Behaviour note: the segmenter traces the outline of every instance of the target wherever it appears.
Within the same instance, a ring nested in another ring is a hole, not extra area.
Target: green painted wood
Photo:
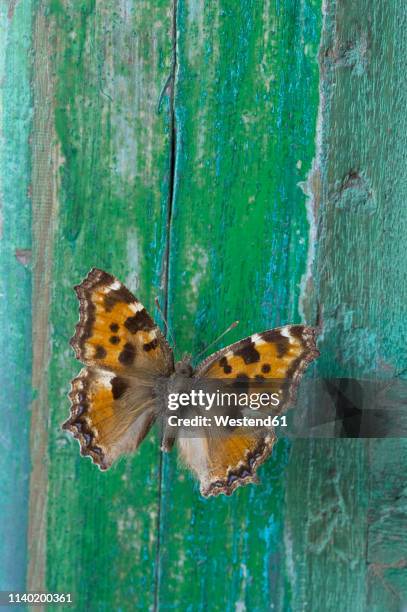
[[[176,451],[161,460],[156,434],[150,435],[137,454],[103,475],[79,455],[77,445],[59,429],[69,410],[69,381],[79,369],[68,343],[77,319],[77,304],[72,288],[94,264],[122,277],[151,310],[155,294],[166,303],[178,350],[197,353],[236,318],[242,322],[227,341],[281,322],[322,319],[320,374],[390,378],[401,374],[405,365],[404,341],[406,190],[405,146],[407,94],[404,79],[406,13],[402,2],[331,0],[314,0],[223,0],[219,3],[177,0],[175,17],[171,2],[38,0],[34,3],[9,1],[0,5],[0,185],[2,232],[0,240],[1,323],[1,355],[9,367],[0,373],[5,405],[1,410],[0,537],[3,545],[0,587],[73,592],[76,610],[225,610],[399,611],[406,602],[406,445],[403,440],[280,441],[273,456],[260,471],[262,485],[238,490],[231,498],[203,500],[192,477],[177,462]],[[177,62],[174,96],[169,78],[175,49]],[[169,292],[166,265],[169,230]],[[26,475],[30,469],[29,501]]]
[[[407,445],[405,439],[399,440],[374,440],[369,443],[370,494],[369,501],[369,524],[367,554],[368,570],[367,595],[367,607],[375,612],[383,610],[401,610],[407,601],[407,565],[406,554],[407,546],[406,523],[407,506],[406,486],[404,474],[407,460]]]
[[[30,160],[29,139],[31,127],[30,59],[29,52],[31,34],[31,1],[19,4],[3,2],[0,6],[0,296],[0,353],[1,357],[0,378],[1,395],[0,421],[0,539],[2,551],[0,565],[0,590],[14,588],[24,589],[26,575],[29,454],[29,414],[28,409],[31,399],[31,213],[30,190]]]
[[[308,229],[304,196],[297,183],[305,180],[313,156],[318,93],[317,51],[319,43],[320,9],[319,2],[208,2],[178,1],[177,22],[177,73],[175,94],[176,168],[171,230],[169,314],[180,356],[184,350],[196,354],[237,318],[242,323],[223,343],[269,327],[299,320],[298,303],[300,282],[306,266]],[[243,610],[288,609],[291,595],[287,577],[281,570],[285,554],[284,531],[284,496],[288,446],[284,441],[278,444],[272,459],[260,470],[262,485],[240,489],[231,498],[201,499],[196,482],[177,464],[176,456],[165,457],[161,505],[159,604],[161,610]]]
[[[400,376],[406,365],[405,341],[406,263],[403,245],[406,239],[406,173],[405,156],[407,125],[407,90],[404,74],[406,14],[404,2],[342,2],[326,2],[320,56],[321,65],[319,143],[313,174],[309,182],[311,202],[318,224],[318,245],[308,295],[303,297],[306,311],[313,312],[317,302],[322,312],[323,331],[318,369],[321,374],[391,379]],[[405,481],[406,441],[390,440],[349,440],[298,442],[293,447],[293,458],[301,459],[305,468],[292,460],[288,472],[287,495],[287,524],[295,567],[293,609],[319,611],[336,610],[400,611],[407,600],[406,537],[407,503]]]
[[[68,344],[78,317],[78,305],[72,288],[95,265],[117,274],[152,309],[155,295],[162,295],[165,265],[167,206],[170,180],[171,128],[168,90],[163,91],[172,67],[171,7],[168,1],[146,2],[92,2],[44,0],[36,4],[34,47],[35,58],[33,87],[35,99],[33,158],[33,205],[35,221],[34,293],[35,309],[34,379],[38,397],[33,409],[29,588],[58,592],[72,592],[76,610],[151,609],[155,594],[155,565],[157,542],[159,447],[155,435],[149,437],[135,458],[121,463],[105,475],[80,456],[77,444],[59,426],[69,413],[69,380],[81,369],[76,361]]]

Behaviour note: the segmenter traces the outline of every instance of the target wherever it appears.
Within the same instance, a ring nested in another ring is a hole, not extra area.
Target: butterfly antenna
[[[223,337],[233,329],[236,328],[239,323],[239,321],[235,321],[223,332],[213,341],[208,345],[197,355],[196,355],[194,359],[196,359],[206,352],[209,348],[215,344]]]
[[[155,305],[161,316],[165,325],[166,332],[165,332],[167,337],[168,336],[172,342],[173,346],[174,349],[175,347],[175,341],[173,336],[169,328],[168,322],[166,318],[162,309],[161,309],[158,297],[155,297]]]

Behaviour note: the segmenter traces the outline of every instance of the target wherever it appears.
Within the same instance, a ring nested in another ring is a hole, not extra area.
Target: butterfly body
[[[174,372],[173,377],[179,376],[183,378],[189,378],[193,376],[194,370],[191,364],[191,355],[185,355],[183,359],[175,363]]]
[[[315,341],[316,333],[313,328],[301,325],[289,325],[250,336],[214,353],[193,369],[189,355],[175,363],[172,350],[165,337],[144,307],[120,281],[110,274],[94,268],[76,289],[80,305],[80,319],[71,342],[77,358],[86,365],[73,381],[70,393],[71,416],[63,425],[80,443],[81,454],[89,456],[103,470],[107,469],[119,458],[136,450],[154,423],[165,419],[169,394],[179,394],[197,385],[240,385],[249,394],[261,384],[273,384],[282,398],[277,411],[282,412],[294,401],[297,386],[307,365],[318,356]],[[230,430],[227,436],[213,436],[207,428],[201,429],[198,436],[184,435],[185,430],[172,431],[163,426],[161,447],[168,452],[176,442],[183,461],[199,479],[202,496],[230,494],[239,486],[258,481],[256,471],[271,453],[276,436],[272,429],[254,432],[237,427]],[[191,406],[185,406],[183,413],[191,414]]]

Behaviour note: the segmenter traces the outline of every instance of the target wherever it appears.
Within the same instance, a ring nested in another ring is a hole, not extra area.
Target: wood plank
[[[242,321],[227,341],[270,326],[303,319],[314,322],[319,308],[323,318],[319,375],[399,377],[405,365],[405,300],[406,180],[405,155],[407,91],[404,76],[407,16],[403,2],[327,0],[323,4],[319,94],[317,56],[322,18],[320,0],[222,0],[217,4],[194,0],[177,0],[177,74],[175,96],[175,181],[172,185],[172,99],[171,86],[173,18],[170,1],[44,0],[4,3],[0,8],[0,98],[1,104],[0,181],[2,233],[0,240],[0,290],[9,300],[0,303],[1,354],[10,368],[2,374],[3,396],[9,400],[0,412],[3,447],[18,449],[18,453],[2,453],[0,468],[0,537],[6,551],[0,586],[23,589],[26,578],[29,589],[73,592],[76,609],[237,609],[398,611],[406,600],[406,443],[402,440],[344,440],[279,442],[273,457],[260,471],[262,485],[239,490],[230,498],[203,500],[193,479],[177,464],[176,451],[161,464],[156,435],[149,436],[136,456],[103,475],[79,455],[77,445],[59,429],[69,410],[68,381],[80,369],[68,345],[78,315],[72,287],[96,264],[122,277],[150,309],[157,293],[165,304],[168,202],[172,200],[168,310],[180,357],[183,350],[197,353],[235,319]],[[34,392],[28,457],[28,409],[31,398],[31,373]],[[27,540],[27,475],[31,461],[28,545]],[[30,370],[32,302],[33,366]],[[28,144],[32,126],[31,164]]]
[[[0,538],[2,553],[0,568],[0,590],[12,589],[24,589],[26,576],[29,454],[29,409],[31,398],[31,214],[30,187],[30,159],[29,140],[31,127],[30,59],[29,54],[32,22],[31,17],[31,1],[19,4],[3,2],[0,7],[0,248],[0,350],[2,365],[0,369],[1,404],[0,413]]]
[[[34,297],[37,315],[34,353],[36,386],[40,388],[32,419],[33,456],[30,575],[32,588],[44,585],[49,592],[73,592],[76,608],[118,609],[128,602],[142,610],[153,606],[156,550],[159,454],[157,440],[151,435],[136,456],[104,474],[79,455],[77,444],[59,428],[69,413],[69,380],[81,369],[68,344],[77,320],[78,305],[72,289],[94,265],[118,275],[152,309],[154,296],[161,295],[165,262],[166,232],[171,146],[169,95],[164,89],[172,66],[171,5],[165,0],[154,2],[81,2],[74,0],[44,0],[36,5],[34,90],[36,94],[35,141],[33,148],[33,202],[36,240]],[[47,498],[38,505],[34,497],[46,482]]]
[[[370,488],[368,545],[367,550],[368,574],[368,607],[375,612],[382,610],[400,610],[407,600],[407,561],[406,557],[407,543],[406,527],[407,523],[407,503],[405,470],[407,462],[407,445],[405,439],[397,440],[372,440],[369,444],[369,462],[371,474]]]
[[[59,152],[56,141],[52,100],[54,96],[53,80],[47,77],[52,73],[51,64],[53,35],[41,4],[33,25],[34,70],[33,91],[34,112],[33,119],[32,156],[33,268],[33,301],[32,308],[33,326],[32,383],[35,395],[32,406],[32,417],[30,447],[31,462],[28,547],[28,570],[27,583],[28,589],[35,591],[47,591],[46,568],[48,480],[48,437],[49,415],[48,379],[45,373],[49,371],[50,355],[50,332],[49,327],[54,239],[58,203],[57,196],[59,165]]]
[[[306,264],[308,228],[303,194],[297,184],[306,178],[313,157],[316,113],[318,101],[318,69],[316,59],[319,41],[320,9],[319,2],[223,1],[216,4],[188,0],[177,3],[177,75],[175,99],[177,145],[174,202],[171,233],[169,317],[175,332],[179,356],[184,350],[196,354],[237,318],[242,324],[226,338],[228,342],[271,326],[300,320],[298,309],[299,286]],[[288,446],[283,440],[261,472],[262,485],[238,490],[231,498],[201,499],[196,482],[177,465],[176,455],[165,457],[161,517],[159,591],[159,604],[162,609],[241,610],[285,609],[289,602],[285,576],[278,570],[284,558],[284,493]]]
[[[319,230],[317,251],[308,295],[304,296],[305,310],[311,313],[318,302],[322,312],[323,330],[319,374],[392,379],[405,367],[405,345],[406,261],[402,246],[406,239],[406,178],[405,155],[407,90],[404,75],[406,13],[404,2],[330,1],[326,2],[320,57],[321,80],[319,148],[310,182],[310,200]],[[297,574],[293,581],[293,607],[304,610],[399,610],[406,597],[406,509],[405,478],[406,444],[404,440],[334,441],[295,442],[287,488],[288,525]],[[305,474],[300,461],[310,469]]]

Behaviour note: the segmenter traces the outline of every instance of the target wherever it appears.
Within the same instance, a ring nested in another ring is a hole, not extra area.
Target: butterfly
[[[71,416],[61,425],[79,441],[81,454],[90,457],[101,470],[107,470],[121,456],[135,451],[163,411],[159,390],[160,381],[174,381],[184,377],[199,381],[220,379],[255,381],[273,379],[279,383],[282,400],[279,406],[280,411],[294,402],[298,384],[307,365],[319,355],[316,345],[316,329],[302,325],[287,325],[250,336],[218,351],[207,358],[194,369],[187,358],[175,363],[172,349],[160,329],[140,302],[118,279],[102,270],[94,268],[75,290],[79,300],[80,318],[74,335],[70,342],[76,356],[85,366],[72,382],[69,397],[71,401]],[[256,471],[271,453],[276,437],[272,428],[258,432],[236,428],[226,437],[209,436],[168,438],[162,440],[162,449],[169,452],[176,440],[182,460],[199,480],[201,494],[205,497],[223,494],[229,495],[239,486],[258,482]]]

